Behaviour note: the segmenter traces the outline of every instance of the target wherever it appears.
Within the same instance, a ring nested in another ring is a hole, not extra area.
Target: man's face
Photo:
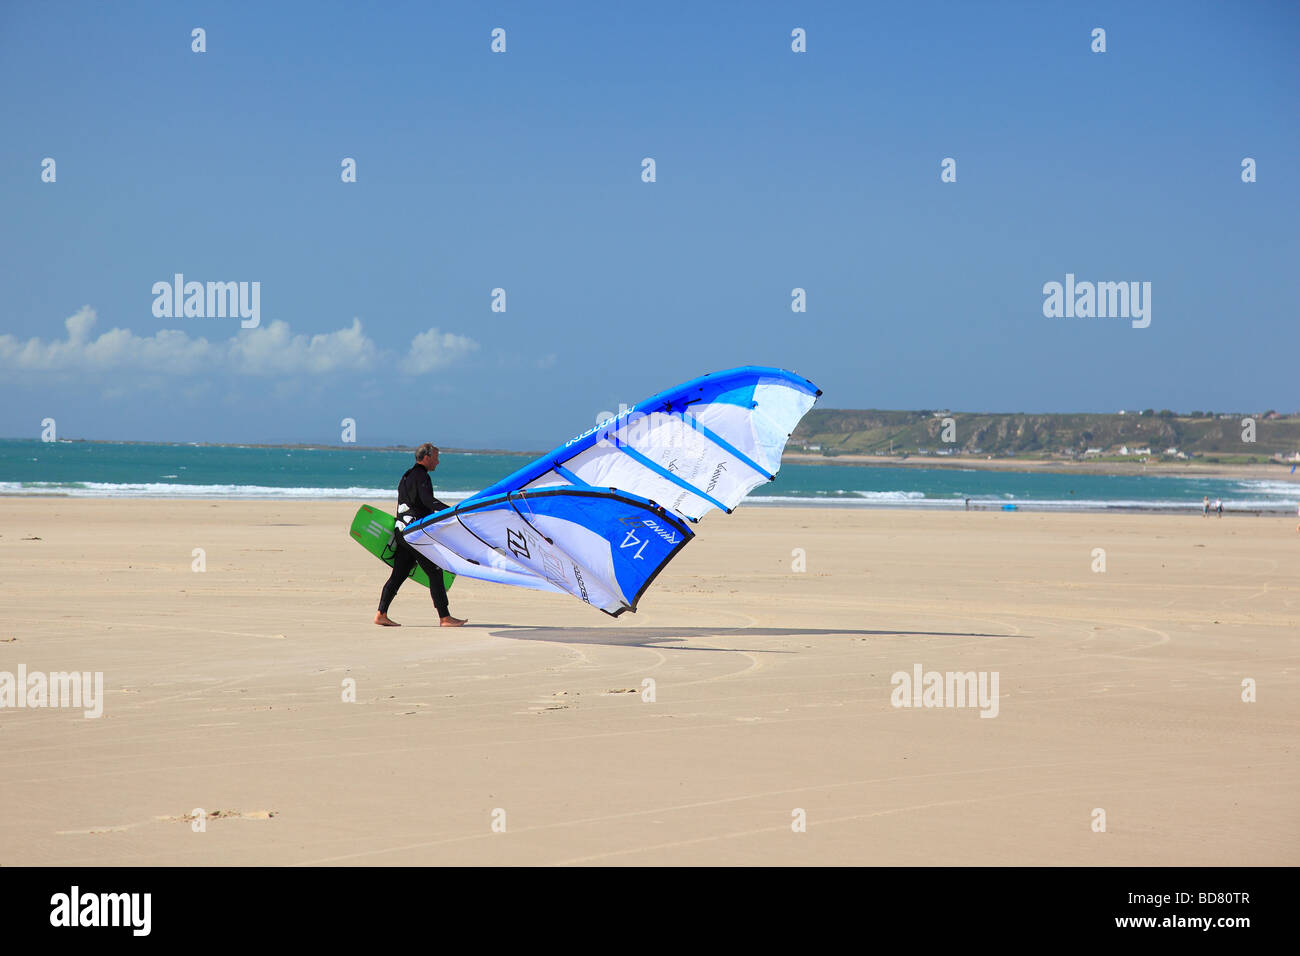
[[[421,459],[418,463],[424,466],[427,470],[431,471],[435,470],[438,464],[438,452],[436,449],[423,459]]]

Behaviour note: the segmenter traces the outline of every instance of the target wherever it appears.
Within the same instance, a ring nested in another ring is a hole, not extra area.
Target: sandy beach
[[[644,596],[639,613],[613,620],[571,599],[460,579],[452,590],[452,610],[472,621],[466,629],[439,629],[427,592],[408,581],[389,612],[406,627],[383,630],[370,623],[387,570],[346,536],[357,503],[4,498],[0,505],[0,670],[104,672],[103,716],[71,708],[0,708],[0,865],[520,864],[1295,865],[1300,862],[1300,582],[1300,533],[1284,518],[753,508],[711,517]],[[995,706],[897,707],[895,675],[925,671],[997,674]],[[1254,682],[1256,702],[1243,702],[1243,681]],[[206,817],[199,833],[188,818],[199,807]]]

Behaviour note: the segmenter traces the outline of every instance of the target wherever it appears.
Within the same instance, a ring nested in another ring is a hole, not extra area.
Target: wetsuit
[[[386,613],[399,588],[418,563],[430,580],[430,594],[440,618],[449,616],[448,598],[441,569],[405,542],[402,533],[411,522],[450,507],[434,497],[428,470],[422,465],[416,464],[403,475],[398,487],[398,504],[394,544],[395,550],[393,571],[382,592],[378,609],[380,613]]]

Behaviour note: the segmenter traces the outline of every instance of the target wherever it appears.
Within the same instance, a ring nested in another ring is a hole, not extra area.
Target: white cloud
[[[298,374],[319,375],[337,371],[371,370],[378,362],[378,350],[374,343],[364,335],[360,321],[354,318],[350,327],[329,333],[311,335],[292,335],[288,323],[278,320],[266,327],[243,331],[230,341],[228,358],[232,371],[248,374],[288,376]]]
[[[400,365],[402,371],[414,375],[419,375],[434,369],[451,365],[479,348],[478,343],[471,339],[450,333],[441,333],[434,327],[414,337],[409,348]]]
[[[68,338],[46,342],[36,338],[22,342],[10,334],[0,335],[0,367],[21,371],[69,371],[146,370],[159,372],[192,373],[212,361],[215,346],[203,338],[192,339],[185,333],[173,330],[162,330],[149,337],[136,336],[128,330],[115,328],[91,340],[90,332],[98,317],[92,308],[85,306],[64,321]]]
[[[229,339],[213,341],[178,330],[161,330],[149,336],[139,336],[127,329],[114,328],[92,338],[98,315],[86,305],[65,320],[66,338],[46,341],[36,338],[23,341],[10,334],[0,335],[0,370],[36,373],[151,373],[155,376],[193,376],[200,373],[223,372],[238,375],[288,377],[373,370],[393,360],[364,333],[360,319],[339,330],[311,335],[293,334],[288,323],[278,320],[257,329],[242,329]],[[478,342],[466,337],[431,329],[415,336],[400,363],[401,370],[416,375],[453,363],[479,348]]]

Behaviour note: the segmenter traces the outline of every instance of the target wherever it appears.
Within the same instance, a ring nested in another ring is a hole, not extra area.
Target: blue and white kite
[[[695,535],[689,526],[714,507],[730,513],[753,488],[775,478],[788,437],[822,392],[809,381],[784,370],[750,366],[707,375],[658,394],[599,424],[460,504],[411,524],[404,539],[439,566],[458,575],[541,590],[568,593],[614,616],[632,609],[657,574]]]

